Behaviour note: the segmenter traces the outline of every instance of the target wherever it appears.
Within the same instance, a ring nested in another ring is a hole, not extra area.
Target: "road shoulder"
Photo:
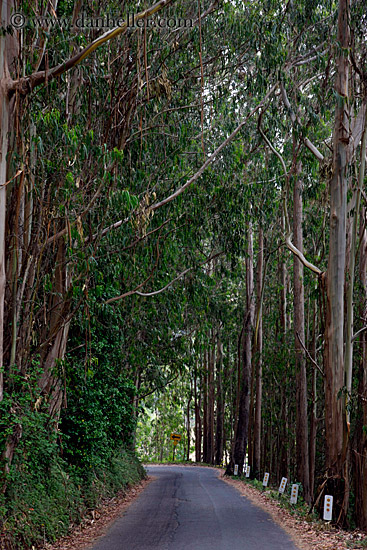
[[[42,550],[88,550],[95,543],[97,539],[104,535],[115,521],[124,513],[133,502],[145,489],[150,482],[154,480],[154,476],[149,476],[137,484],[107,500],[99,507],[95,510],[91,511],[88,517],[79,525],[74,527],[68,535],[51,544],[46,544]]]
[[[268,513],[276,523],[284,529],[297,547],[302,550],[339,550],[365,548],[360,537],[364,538],[362,532],[357,532],[349,533],[345,531],[338,530],[332,526],[325,523],[320,523],[310,522],[300,518],[295,517],[269,496],[243,481],[230,478],[222,474],[220,477],[223,481],[234,487],[253,504]]]

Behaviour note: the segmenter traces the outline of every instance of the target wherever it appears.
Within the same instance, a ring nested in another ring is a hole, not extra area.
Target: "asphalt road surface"
[[[113,525],[107,533],[93,545],[92,550],[298,550],[290,538],[265,512],[253,505],[234,488],[219,479],[217,471],[203,467],[171,466],[153,466],[148,468],[148,473],[156,478]]]

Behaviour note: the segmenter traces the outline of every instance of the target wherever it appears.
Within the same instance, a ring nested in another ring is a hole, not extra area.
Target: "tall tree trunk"
[[[254,315],[254,288],[253,265],[253,238],[252,225],[250,221],[248,232],[248,246],[246,262],[246,300],[247,304],[244,336],[243,359],[243,370],[241,384],[238,421],[234,449],[233,464],[238,464],[239,474],[242,474],[246,450],[247,448],[250,396],[249,392],[250,386],[252,355],[252,339]]]
[[[301,481],[303,488],[303,493],[305,501],[310,505],[311,501],[309,475],[309,455],[308,432],[308,410],[307,387],[306,358],[302,344],[305,340],[304,298],[303,265],[297,257],[293,254],[294,294],[294,326],[296,373],[296,402],[297,406],[296,427],[297,478]],[[302,182],[299,176],[301,167],[298,164],[294,187],[293,208],[293,222],[294,244],[303,254],[303,242],[302,219],[303,215],[302,196]]]
[[[260,472],[261,446],[261,423],[262,401],[262,360],[263,342],[262,319],[262,298],[263,276],[263,261],[264,257],[263,252],[264,247],[263,230],[260,225],[259,232],[259,247],[257,269],[257,306],[256,319],[257,325],[255,328],[255,343],[257,355],[256,372],[256,397],[255,408],[254,431],[253,460],[252,464],[253,476],[258,479]]]
[[[345,358],[346,396],[346,411],[348,427],[348,436],[350,429],[350,419],[349,404],[351,396],[352,388],[353,356],[353,330],[354,308],[353,300],[354,288],[354,279],[355,263],[357,248],[357,242],[359,215],[360,211],[361,195],[363,187],[365,172],[367,128],[367,108],[365,108],[365,117],[363,135],[361,145],[361,157],[360,162],[358,184],[356,192],[356,199],[355,210],[352,225],[352,230],[349,260],[349,277],[346,300],[347,301],[346,308],[347,312],[346,327]]]
[[[367,423],[367,332],[365,331],[359,335],[361,350],[361,358],[359,364],[359,381],[358,392],[359,396],[357,414],[357,424],[354,437],[354,443],[352,452],[354,471],[355,509],[356,520],[358,527],[366,531],[367,529],[367,463],[366,459],[367,451],[367,435],[364,427]],[[360,232],[360,245],[359,274],[361,285],[362,298],[359,314],[362,319],[366,319],[367,311],[367,232],[365,226],[361,223]],[[365,207],[362,211],[361,219],[365,219],[366,213]]]
[[[216,434],[215,443],[216,447],[215,458],[215,465],[221,465],[223,460],[223,455],[224,421],[224,404],[223,385],[222,380],[223,358],[223,346],[222,342],[218,338],[217,347],[216,375],[217,377],[217,415]]]
[[[9,38],[6,33],[1,33],[0,38],[0,403],[3,399],[4,385],[3,371],[4,363],[3,353],[4,349],[4,307],[6,283],[5,252],[5,236],[6,214],[6,196],[8,137],[10,113],[7,84],[10,77],[8,68],[7,51],[7,42]],[[11,3],[4,0],[0,0],[2,28],[7,28],[8,22],[8,7]]]
[[[233,473],[233,460],[236,437],[239,415],[239,410],[241,387],[243,373],[242,364],[243,360],[242,353],[244,338],[246,317],[247,313],[245,313],[241,329],[237,339],[237,372],[235,389],[235,393],[233,397],[233,410],[231,430],[231,442],[230,459],[227,470]]]
[[[213,330],[210,344],[208,348],[208,415],[208,458],[207,462],[213,465],[214,461],[214,401],[215,403],[214,394],[214,375],[215,353],[215,347],[214,330]]]
[[[280,272],[280,323],[282,334],[283,343],[285,342],[285,338],[287,330],[287,268],[285,262],[284,257],[281,257]],[[282,215],[282,231],[285,232],[285,222],[284,215]]]
[[[201,424],[201,400],[198,394],[197,381],[197,366],[195,363],[194,384],[194,389],[195,411],[195,462],[201,462],[202,433]]]
[[[334,495],[334,503],[337,521],[341,523],[345,522],[348,506],[348,474],[346,466],[347,444],[347,430],[344,401],[342,395],[344,384],[344,358],[343,354],[344,336],[344,290],[346,238],[347,174],[348,163],[347,150],[350,138],[349,131],[348,81],[349,71],[348,49],[349,45],[349,0],[339,0],[338,25],[338,42],[336,50],[338,54],[338,69],[335,87],[337,99],[333,147],[333,171],[330,183],[330,238],[328,267],[326,275],[327,307],[325,329],[325,348],[324,352],[325,378],[325,430],[326,468],[328,479],[326,488],[329,494]]]
[[[252,367],[250,387],[250,397],[249,416],[248,439],[248,447],[247,451],[248,457],[248,463],[252,465],[253,463],[253,457],[254,439],[253,441],[254,433],[254,419],[255,413],[254,409],[255,399],[255,390],[256,370],[256,366],[255,361],[252,361]],[[253,353],[256,354],[256,348],[254,347]]]
[[[52,417],[58,420],[62,402],[63,390],[62,383],[59,376],[55,374],[55,368],[57,361],[62,360],[65,355],[70,324],[70,321],[66,321],[70,310],[70,300],[67,300],[67,295],[70,285],[70,279],[66,265],[65,241],[61,238],[58,244],[55,272],[55,292],[52,298],[51,305],[51,312],[49,323],[49,327],[46,327],[48,337],[53,335],[52,344],[42,357],[43,371],[39,381],[39,385],[48,402],[49,412]]]
[[[281,421],[278,429],[281,430],[281,437],[282,443],[278,458],[280,476],[288,477],[289,465],[289,454],[287,442],[288,438],[288,403],[286,386],[283,383],[280,390],[281,394],[281,409],[280,413],[281,417]],[[284,359],[289,363],[289,356],[286,337],[288,327],[287,318],[287,291],[288,283],[287,268],[284,256],[281,252],[280,255],[280,305],[280,340],[282,344]],[[283,213],[281,221],[283,231],[285,231],[285,219]]]
[[[312,378],[312,407],[310,427],[309,457],[309,463],[310,493],[313,501],[314,490],[315,476],[316,443],[317,429],[318,422],[317,415],[317,369],[315,365],[313,365]],[[317,342],[317,305],[314,301],[313,310],[313,325],[312,329],[313,331],[312,340],[311,355],[314,361],[317,362],[316,344]]]
[[[203,367],[204,369],[202,380],[203,396],[203,459],[204,463],[208,463],[208,373],[207,356],[207,352],[205,348],[203,353],[204,361]]]
[[[191,435],[190,414],[190,409],[192,398],[192,381],[190,376],[190,393],[187,405],[186,418],[187,416],[187,449],[186,460],[189,461],[190,459],[190,443]]]

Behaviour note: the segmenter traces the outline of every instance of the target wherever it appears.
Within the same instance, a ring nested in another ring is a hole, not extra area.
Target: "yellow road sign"
[[[173,440],[174,447],[175,446],[178,444],[179,440],[175,439],[176,440]]]
[[[172,433],[171,434],[170,439],[174,441],[178,441],[177,442],[181,440],[181,436],[180,434]]]

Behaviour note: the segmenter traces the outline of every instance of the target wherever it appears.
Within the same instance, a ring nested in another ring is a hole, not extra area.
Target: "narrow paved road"
[[[219,479],[217,471],[205,467],[153,466],[148,468],[148,473],[156,478],[129,508],[122,517],[115,522],[106,535],[93,545],[92,550],[298,550],[288,536],[265,512],[254,506],[234,488]]]

